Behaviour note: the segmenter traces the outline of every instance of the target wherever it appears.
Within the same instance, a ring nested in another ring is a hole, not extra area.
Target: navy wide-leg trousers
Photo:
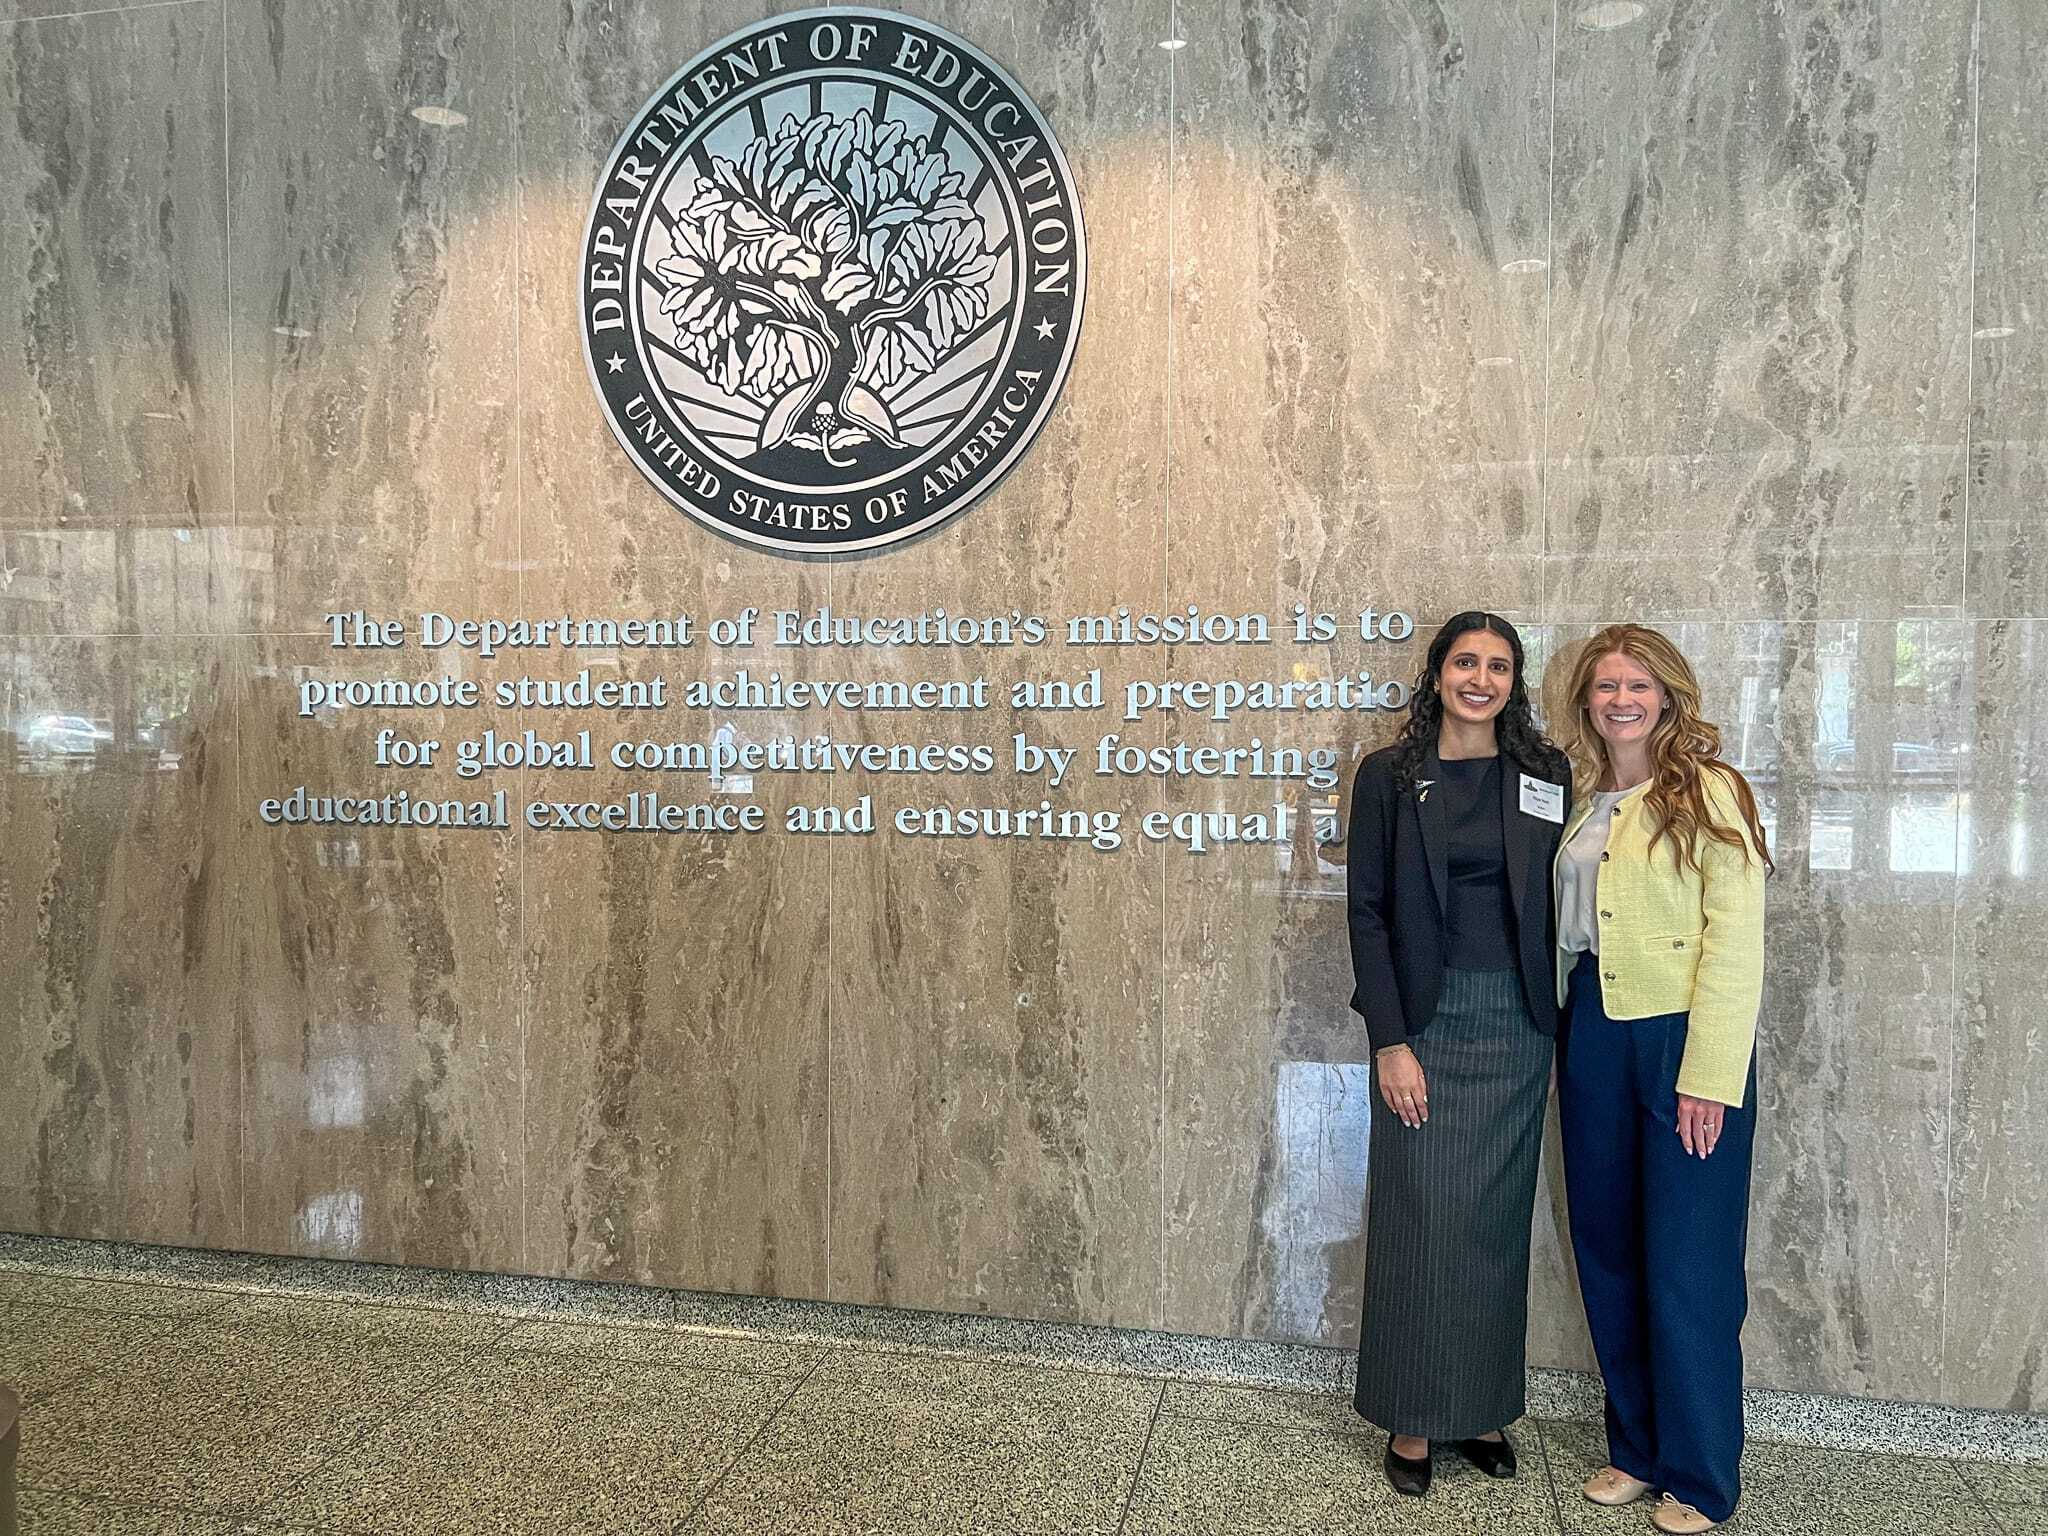
[[[1740,1331],[1747,1311],[1745,1252],[1756,1107],[1754,1066],[1742,1108],[1728,1108],[1717,1147],[1705,1161],[1687,1153],[1676,1131],[1676,1081],[1686,1036],[1685,1014],[1615,1022],[1604,1013],[1596,956],[1585,955],[1574,970],[1560,1052],[1560,1114],[1572,1241],[1591,1334],[1605,1386],[1610,1459],[1618,1469],[1682,1500],[1716,1521],[1728,1519],[1737,1503],[1743,1434]]]

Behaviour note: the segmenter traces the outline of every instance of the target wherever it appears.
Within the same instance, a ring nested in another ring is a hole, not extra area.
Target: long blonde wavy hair
[[[1698,841],[1702,836],[1759,858],[1767,871],[1774,869],[1753,791],[1740,771],[1721,759],[1720,730],[1703,717],[1700,688],[1691,665],[1667,637],[1649,627],[1624,623],[1606,627],[1585,644],[1572,670],[1566,707],[1565,745],[1578,783],[1597,786],[1608,767],[1605,743],[1596,731],[1587,702],[1598,664],[1609,655],[1623,654],[1645,669],[1663,688],[1666,703],[1649,740],[1651,779],[1644,798],[1656,827],[1650,848],[1670,837],[1675,858],[1698,870]],[[1704,782],[1707,772],[1718,773],[1732,787],[1744,826],[1732,827],[1715,820]]]

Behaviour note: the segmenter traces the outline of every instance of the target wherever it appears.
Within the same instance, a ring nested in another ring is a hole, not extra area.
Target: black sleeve
[[[1350,1006],[1364,1019],[1374,1051],[1405,1042],[1408,1034],[1396,981],[1387,921],[1391,898],[1389,875],[1392,839],[1392,787],[1386,774],[1369,764],[1361,768],[1355,781],[1348,836],[1347,865],[1348,927],[1355,983]]]

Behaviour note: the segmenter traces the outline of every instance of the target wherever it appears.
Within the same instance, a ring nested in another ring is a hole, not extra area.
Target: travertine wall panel
[[[794,5],[636,0],[197,0],[133,7],[0,2],[0,814],[0,1224],[33,1230],[1340,1343],[1356,1337],[1372,1099],[1344,941],[1342,858],[1311,839],[1199,855],[1141,840],[1107,853],[1069,842],[265,828],[254,805],[299,783],[418,789],[422,770],[367,765],[362,719],[295,708],[298,677],[509,673],[451,656],[334,651],[326,612],[662,615],[776,608],[976,613],[1411,611],[1420,636],[1162,651],[560,652],[517,670],[684,682],[748,667],[799,676],[1042,678],[1100,664],[1106,682],[1414,672],[1431,624],[1471,605],[1511,614],[1550,676],[1598,623],[1640,617],[1680,637],[1774,830],[1749,1350],[1756,1383],[2044,1410],[2040,984],[2044,550],[2047,12],[2030,0],[1648,1],[1632,24],[1594,29],[1570,0],[913,2],[1002,61],[1055,124],[1078,181],[1091,247],[1086,323],[1060,407],[997,491],[938,534],[877,557],[792,561],[724,542],[683,520],[617,450],[587,381],[574,300],[582,222],[611,142],[663,78],[710,40]],[[1110,712],[1031,720],[1047,743],[1240,743],[1253,732],[1356,760],[1398,723],[1369,713],[1234,723]],[[1258,811],[1339,827],[1344,790],[1084,774],[1059,805]],[[1535,1213],[1532,1358],[1587,1366],[1554,1156]],[[729,786],[761,804],[1030,802],[1035,786],[848,773]],[[934,718],[829,710],[782,724],[855,742],[926,740]],[[520,800],[625,789],[618,772],[527,769],[472,781]],[[1013,723],[1001,709],[945,726],[1006,756]],[[648,734],[699,735],[717,722],[677,709]],[[465,721],[421,713],[411,734],[466,735]],[[476,725],[559,728],[530,707]]]

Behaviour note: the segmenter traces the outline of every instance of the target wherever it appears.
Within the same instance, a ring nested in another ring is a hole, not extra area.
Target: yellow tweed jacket
[[[1596,883],[1598,954],[1604,1009],[1611,1019],[1631,1020],[1678,1012],[1689,1013],[1686,1043],[1677,1081],[1678,1092],[1732,1106],[1742,1105],[1762,993],[1765,870],[1754,855],[1702,836],[1698,839],[1699,870],[1680,863],[1668,839],[1651,852],[1653,828],[1640,790],[1623,799],[1617,808]],[[1733,790],[1723,775],[1709,771],[1704,782],[1714,818],[1724,826],[1743,826]],[[1564,1005],[1567,980],[1577,956],[1558,951],[1558,998]],[[1573,808],[1562,843],[1569,841],[1593,806],[1590,798]]]

